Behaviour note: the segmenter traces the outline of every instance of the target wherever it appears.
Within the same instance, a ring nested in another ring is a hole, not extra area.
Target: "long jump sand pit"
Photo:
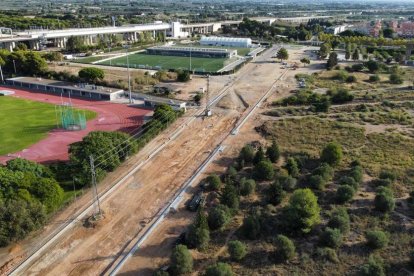
[[[106,131],[122,131],[128,133],[132,133],[138,130],[144,121],[144,117],[152,111],[150,110],[133,107],[123,104],[112,103],[104,101],[96,101],[84,99],[72,98],[71,99],[54,95],[6,87],[0,87],[0,89],[6,89],[15,92],[14,94],[9,96],[57,105],[70,101],[75,108],[90,110],[96,112],[97,116],[93,119],[88,121],[85,129],[78,131],[69,131],[59,128],[55,128],[48,133],[47,137],[28,147],[17,152],[12,152],[6,155],[0,156],[0,163],[4,163],[8,160],[13,159],[18,157],[38,162],[44,162],[63,161],[68,160],[68,148],[70,144],[79,141],[90,132],[99,130]],[[21,135],[30,135],[30,132],[26,132]],[[13,118],[8,119],[13,121]]]

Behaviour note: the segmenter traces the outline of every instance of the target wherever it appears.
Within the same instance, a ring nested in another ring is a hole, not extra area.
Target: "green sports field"
[[[16,98],[8,96],[0,96],[0,155],[16,152],[24,149],[46,137],[48,132],[56,127],[56,119],[55,106],[51,104],[38,102]],[[87,120],[93,119],[97,115],[93,111],[85,110],[85,113]]]
[[[155,69],[184,69],[189,70],[190,66],[190,57],[171,56],[151,55],[141,53],[137,53],[129,55],[129,62],[131,68],[141,68],[150,69],[147,67],[152,67]],[[191,60],[192,66],[192,70],[206,72],[215,72],[219,70],[225,66],[229,61],[229,59],[223,58],[200,58],[192,57]],[[106,61],[98,64],[106,65],[119,66],[126,67],[127,62],[125,57],[122,57],[114,59],[110,61]]]

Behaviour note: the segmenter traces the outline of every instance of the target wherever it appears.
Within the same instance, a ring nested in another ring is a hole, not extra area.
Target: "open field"
[[[130,68],[152,67],[156,67],[160,69],[183,69],[190,70],[190,57],[170,56],[150,55],[146,54],[138,53],[129,55]],[[215,72],[224,67],[227,60],[229,59],[221,58],[203,58],[191,57],[191,66],[192,70],[204,72]],[[127,67],[127,57],[120,57],[112,60],[99,63],[97,64],[108,65]]]
[[[7,96],[5,97],[0,97],[0,118],[2,118],[0,121],[0,138],[2,145],[0,149],[0,155],[11,153],[24,149],[39,141],[47,136],[49,131],[56,128],[57,124],[60,124],[60,120],[57,116],[56,112],[55,105]],[[84,110],[87,120],[90,120],[96,117],[96,113],[88,110]]]

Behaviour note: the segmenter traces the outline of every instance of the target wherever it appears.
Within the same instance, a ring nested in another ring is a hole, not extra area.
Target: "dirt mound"
[[[242,100],[241,96],[237,94],[233,91],[231,91],[226,95],[218,102],[217,107],[225,109],[238,110],[245,109],[246,107],[246,103],[243,101]]]

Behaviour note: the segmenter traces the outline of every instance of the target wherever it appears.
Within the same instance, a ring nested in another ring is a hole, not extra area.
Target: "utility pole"
[[[131,104],[133,103],[132,98],[131,83],[131,79],[129,63],[129,59],[128,50],[130,46],[128,45],[123,46],[125,47],[126,51],[127,65],[128,81],[129,98],[129,103]]]
[[[2,66],[0,64],[0,72],[1,82],[4,83],[4,78],[2,70]]]
[[[212,115],[211,111],[209,107],[210,96],[209,92],[210,88],[210,75],[207,75],[207,81],[206,98],[206,103],[205,116],[208,117]]]
[[[94,197],[93,201],[96,207],[96,213],[92,214],[95,219],[99,219],[101,217],[102,213],[100,205],[100,202],[97,189],[96,176],[94,161],[94,159],[92,155],[90,155],[90,163],[91,169],[92,181]]]

